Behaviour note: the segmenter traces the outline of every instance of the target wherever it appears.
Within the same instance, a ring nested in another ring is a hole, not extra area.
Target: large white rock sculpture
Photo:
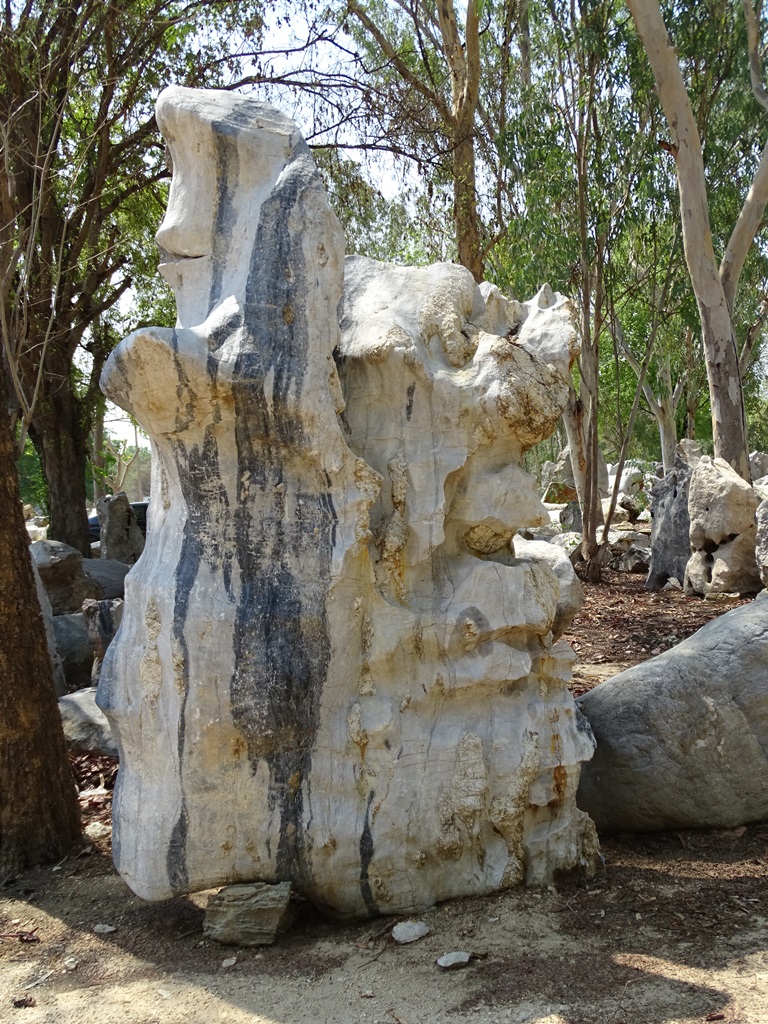
[[[517,466],[520,453],[552,429],[566,398],[573,334],[565,301],[544,289],[528,305],[513,304],[454,265],[408,270],[357,259],[348,261],[340,331],[344,239],[297,127],[275,110],[234,95],[170,88],[161,95],[156,113],[175,167],[167,215],[158,234],[165,275],[177,293],[178,327],[140,331],[124,340],[106,364],[102,387],[141,422],[154,445],[152,496],[146,550],[126,580],[125,619],[103,665],[98,699],[112,723],[122,759],[115,800],[114,854],[119,871],[135,891],[150,900],[232,882],[287,880],[317,905],[343,915],[409,912],[451,896],[484,893],[579,866],[590,870],[597,855],[594,827],[574,803],[580,765],[594,750],[591,733],[565,688],[572,655],[551,637],[561,592],[556,572],[543,562],[516,557],[511,541],[516,527],[546,519],[531,478]]]

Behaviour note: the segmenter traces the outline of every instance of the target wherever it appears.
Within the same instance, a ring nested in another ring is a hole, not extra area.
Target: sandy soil
[[[548,891],[523,890],[443,905],[422,915],[431,933],[413,945],[397,946],[390,935],[395,918],[344,926],[324,921],[307,906],[300,907],[299,924],[277,946],[259,950],[219,946],[201,935],[207,893],[151,905],[136,898],[113,872],[109,856],[110,763],[79,760],[86,830],[83,846],[61,864],[32,871],[0,888],[0,1020],[39,1024],[173,1024],[222,1021],[255,1024],[437,1024],[460,1021],[542,1024],[690,1024],[701,1021],[768,1024],[768,824],[731,830],[604,838],[605,872],[595,880],[570,878]],[[623,577],[589,590],[587,604],[572,633],[582,658],[580,689],[652,653],[648,645],[672,644],[724,609],[674,595],[644,595],[641,581]],[[442,971],[435,959],[452,950],[470,951],[474,958],[462,970]],[[98,924],[116,929],[98,935]]]

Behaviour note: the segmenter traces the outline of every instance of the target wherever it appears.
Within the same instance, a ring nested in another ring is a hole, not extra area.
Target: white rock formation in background
[[[178,328],[141,330],[123,341],[106,366],[101,386],[142,424],[154,445],[152,500],[145,552],[127,578],[123,624],[105,659],[98,694],[121,750],[113,846],[117,867],[134,890],[150,900],[233,882],[286,881],[319,906],[345,916],[411,912],[448,897],[485,893],[596,862],[594,825],[574,804],[580,764],[593,753],[592,734],[565,688],[573,655],[551,635],[565,598],[557,572],[543,560],[517,557],[510,541],[517,527],[549,519],[518,457],[552,430],[565,402],[575,339],[566,302],[545,288],[529,303],[519,306],[451,264],[411,271],[354,257],[348,261],[341,330],[338,315],[344,281],[343,235],[297,127],[277,111],[241,96],[170,88],[158,100],[158,121],[171,149],[174,171],[168,211],[157,237],[177,300]]]
[[[691,554],[686,567],[684,586],[686,592],[702,595],[721,593],[757,593],[762,587],[755,555],[756,536],[755,513],[759,499],[754,489],[735,472],[724,459],[702,456],[695,465],[690,480],[688,498]]]

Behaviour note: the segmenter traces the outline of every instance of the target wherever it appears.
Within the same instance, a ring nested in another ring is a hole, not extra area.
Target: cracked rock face
[[[115,802],[115,860],[128,885],[149,900],[228,883],[286,881],[319,906],[341,915],[408,913],[453,896],[485,893],[596,861],[593,823],[574,804],[580,764],[593,753],[593,736],[566,690],[571,650],[552,638],[569,586],[545,560],[515,555],[514,530],[545,518],[533,481],[517,464],[524,450],[550,432],[565,403],[574,343],[566,302],[545,288],[528,304],[513,303],[451,264],[409,271],[354,257],[343,264],[343,235],[297,127],[273,109],[240,96],[170,88],[158,102],[158,122],[169,144],[174,170],[168,213],[157,236],[179,308],[176,330],[141,330],[123,341],[104,368],[103,388],[142,423],[153,443],[153,496],[145,551],[127,579],[124,622],[105,659],[98,693],[122,752]]]
[[[755,514],[759,500],[756,491],[722,459],[703,456],[694,467],[690,482],[688,500],[691,554],[686,567],[684,585],[685,593],[702,595],[724,593],[755,594],[762,586],[755,555],[756,537]]]

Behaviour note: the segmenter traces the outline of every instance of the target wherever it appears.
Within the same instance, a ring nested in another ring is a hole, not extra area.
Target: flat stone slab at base
[[[279,935],[288,930],[295,921],[295,909],[290,899],[292,887],[290,881],[275,884],[259,883],[227,886],[209,900],[203,927],[204,935],[222,944],[250,947],[255,946],[273,945]]]

